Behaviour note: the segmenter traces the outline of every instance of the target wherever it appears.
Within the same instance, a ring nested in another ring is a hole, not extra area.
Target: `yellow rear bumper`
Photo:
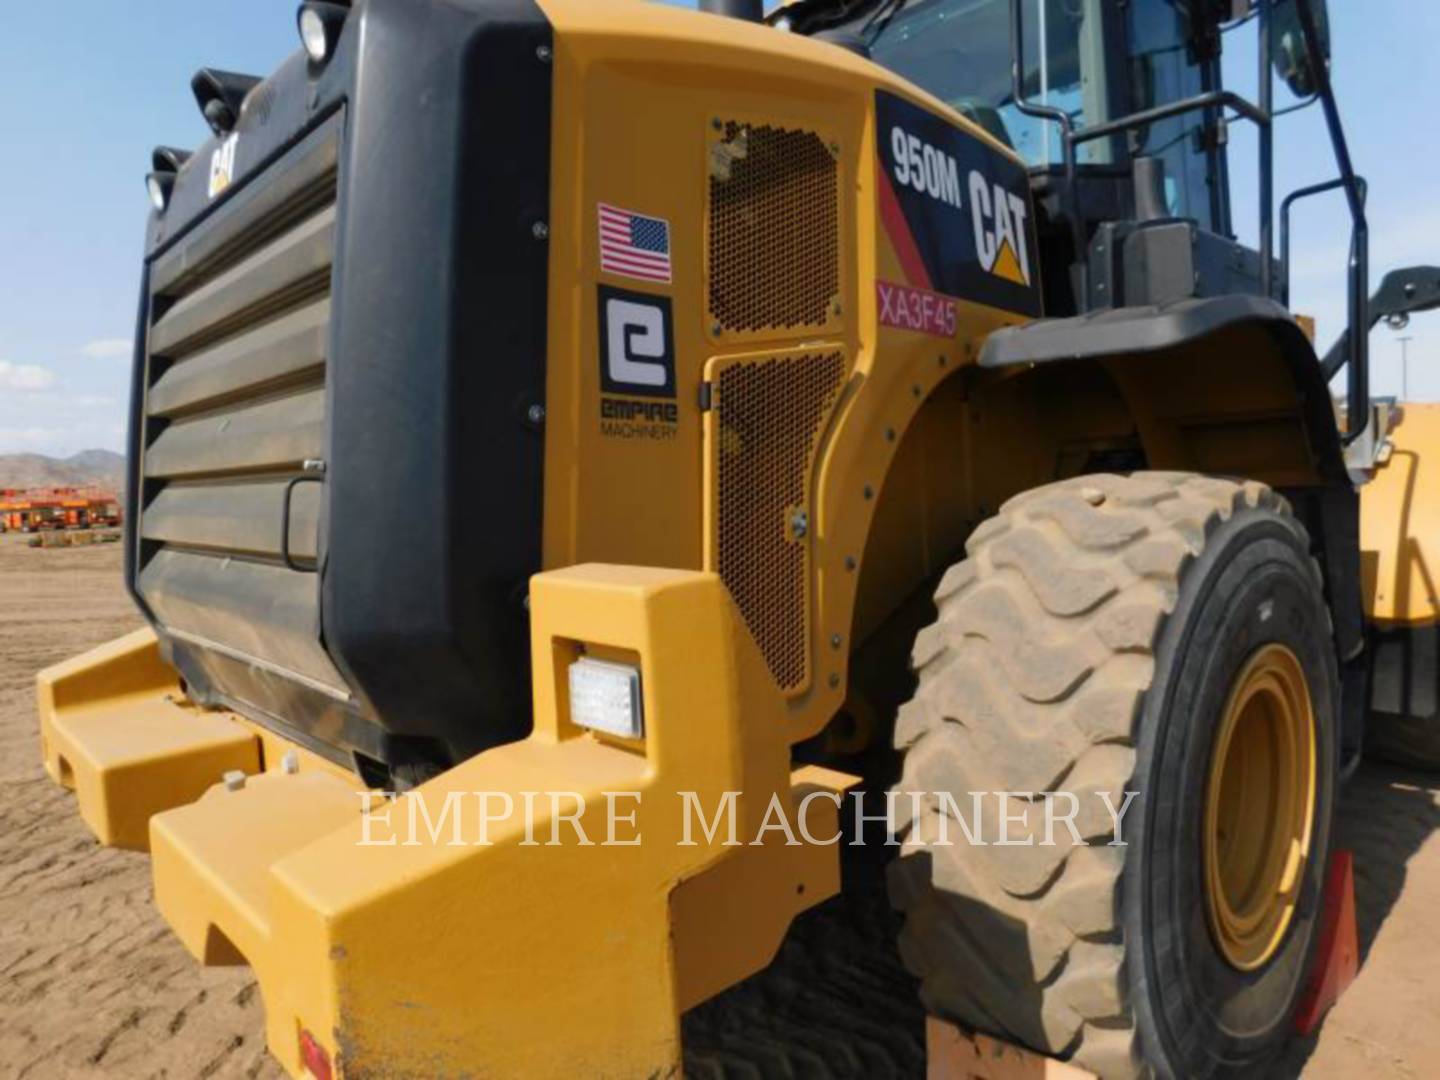
[[[839,889],[836,851],[823,842],[835,835],[838,797],[851,778],[819,769],[790,770],[783,702],[714,574],[589,565],[537,576],[531,590],[535,728],[529,739],[479,755],[409,793],[383,803],[353,780],[306,754],[279,767],[282,744],[233,717],[201,711],[184,701],[150,634],[135,635],[40,675],[42,735],[50,775],[78,790],[84,819],[104,842],[144,848],[147,822],[158,904],[189,950],[205,963],[250,963],[262,988],[270,1049],[293,1075],[303,1075],[302,1031],[325,1051],[340,1074],[546,1076],[666,1074],[680,1064],[679,1013],[769,963],[794,915]],[[565,693],[567,666],[583,647],[619,650],[640,658],[646,726],[642,744],[603,740],[569,723]]]
[[[160,811],[195,800],[227,771],[256,772],[260,764],[259,739],[243,725],[218,714],[205,713],[184,700],[176,674],[161,660],[154,633],[140,630],[41,673],[39,680],[39,707],[44,764],[52,779],[77,792],[81,816],[103,844],[138,850],[148,850],[149,819]]]

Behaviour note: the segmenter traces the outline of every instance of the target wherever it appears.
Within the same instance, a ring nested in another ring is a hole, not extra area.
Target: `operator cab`
[[[1062,269],[1075,263],[1076,231],[1063,195],[1064,132],[1053,116],[1036,115],[1041,111],[1062,113],[1076,132],[1221,88],[1220,35],[1230,5],[1181,5],[1164,2],[1115,3],[1110,0],[1023,0],[1016,13],[1010,0],[877,0],[857,10],[803,2],[786,10],[794,29],[847,45],[938,97],[1014,149],[1029,164],[1039,206],[1047,313],[1061,315],[1120,302],[1110,282],[1087,298],[1075,296],[1079,283]],[[1167,219],[1186,223],[1184,239],[1216,250],[1203,262],[1246,264],[1245,280],[1214,281],[1211,292],[1260,291],[1258,257],[1235,246],[1230,217],[1224,125],[1217,107],[1157,119],[1145,125],[1075,145],[1076,208],[1087,244],[1102,221]],[[1017,101],[1011,66],[1014,15],[1019,14],[1024,55],[1021,101]]]
[[[925,89],[1014,149],[1028,163],[1035,199],[1046,316],[1064,318],[1117,307],[1152,307],[1208,298],[1249,296],[1288,319],[1288,210],[1297,199],[1342,188],[1353,220],[1347,330],[1322,363],[1326,381],[1348,365],[1346,446],[1362,436],[1370,410],[1368,395],[1368,256],[1362,180],[1353,170],[1329,79],[1328,21],[1323,0],[851,0],[794,0],[771,16],[773,25],[846,46]],[[1273,258],[1273,69],[1305,105],[1317,103],[1324,109],[1339,176],[1289,194],[1280,205],[1280,258]],[[1226,125],[1236,118],[1255,124],[1258,135],[1259,251],[1237,242],[1231,221]],[[1254,24],[1260,68],[1256,103],[1222,86],[1221,57],[1224,36],[1246,24]]]
[[[1025,48],[1024,95],[1031,103],[1064,110],[1076,129],[1193,96],[1220,85],[1218,39],[1214,23],[1192,28],[1190,15],[1170,4],[1116,4],[1107,0],[1027,0],[1024,6]],[[1010,0],[911,0],[858,20],[871,58],[931,92],[1011,145],[1037,171],[1060,167],[1063,157],[1058,125],[1021,111],[1013,97],[1010,61]],[[1192,115],[1166,118],[1136,132],[1130,154],[1119,135],[1080,145],[1076,163],[1101,175],[1127,169],[1131,156],[1148,156],[1164,163],[1163,207],[1169,216],[1189,218],[1211,231],[1229,234],[1223,143],[1215,137],[1216,117]]]

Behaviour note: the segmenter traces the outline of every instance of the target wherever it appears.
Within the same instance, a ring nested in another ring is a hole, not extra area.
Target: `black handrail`
[[[1125,131],[1190,111],[1229,107],[1256,124],[1259,130],[1261,182],[1260,228],[1261,250],[1261,289],[1266,296],[1271,296],[1272,254],[1271,244],[1273,197],[1267,197],[1272,189],[1272,148],[1270,112],[1229,91],[1212,91],[1076,130],[1068,113],[1061,109],[1029,102],[1023,92],[1023,33],[1022,0],[1011,0],[1011,42],[1012,100],[1022,113],[1057,122],[1061,127],[1062,158],[1069,215],[1071,219],[1081,284],[1080,294],[1082,306],[1088,294],[1084,228],[1075,206],[1076,145]],[[1259,11],[1262,42],[1268,41],[1270,13],[1269,4],[1262,0]],[[1264,99],[1269,102],[1268,82],[1262,79]],[[1268,63],[1268,55],[1263,55],[1262,66]]]
[[[1262,294],[1268,299],[1273,298],[1273,280],[1272,246],[1274,198],[1273,191],[1273,72],[1271,62],[1271,0],[1258,0],[1257,52],[1258,58],[1257,86],[1260,97],[1259,110],[1264,115],[1264,122],[1258,125],[1258,160],[1260,216],[1259,222],[1261,259],[1260,280]]]
[[[1327,63],[1323,59],[1316,25],[1309,0],[1294,0],[1307,52],[1313,63],[1318,96],[1321,102],[1352,220],[1352,240],[1349,266],[1347,331],[1350,338],[1346,420],[1342,441],[1347,446],[1364,434],[1371,420],[1369,395],[1368,232],[1362,183],[1354,171],[1334,96]]]
[[[1268,122],[1265,114],[1256,106],[1232,91],[1216,90],[1156,106],[1112,120],[1090,125],[1073,133],[1070,137],[1075,144],[1083,143],[1192,111],[1220,106],[1233,108],[1244,117],[1262,125]]]
[[[1021,113],[1056,122],[1060,126],[1065,210],[1070,220],[1075,263],[1078,269],[1078,295],[1083,303],[1088,294],[1088,264],[1084,224],[1080,217],[1076,193],[1076,160],[1073,123],[1068,113],[1059,108],[1030,102],[1025,97],[1023,83],[1023,47],[1022,0],[1011,0],[1011,58],[1012,100]]]
[[[1291,192],[1281,203],[1280,222],[1280,262],[1282,273],[1281,300],[1288,308],[1290,301],[1290,211],[1293,204],[1306,198],[1340,188],[1345,185],[1344,179],[1338,177],[1332,180],[1307,186]],[[1363,176],[1357,176],[1363,201],[1366,189],[1366,182]]]
[[[1259,105],[1226,90],[1212,91],[1076,130],[1068,112],[1025,100],[1023,85],[1023,0],[1011,0],[1012,99],[1021,112],[1060,124],[1067,207],[1072,221],[1081,284],[1080,305],[1087,303],[1085,237],[1075,200],[1076,145],[1193,111],[1227,107],[1257,125],[1259,140],[1260,205],[1259,209],[1260,289],[1265,297],[1274,297],[1273,232],[1273,73],[1270,44],[1272,0],[1258,1]],[[1309,0],[1293,0],[1307,53],[1313,63],[1317,97],[1321,102],[1341,175],[1335,181],[1306,188],[1285,198],[1282,213],[1282,242],[1283,300],[1289,303],[1288,209],[1297,198],[1343,186],[1352,217],[1352,241],[1349,267],[1347,329],[1350,347],[1346,427],[1341,440],[1347,446],[1364,433],[1369,417],[1368,359],[1368,229],[1364,212],[1364,182],[1354,172]]]
[[[1293,191],[1282,200],[1280,215],[1280,259],[1282,271],[1281,300],[1288,308],[1290,301],[1290,211],[1293,203],[1341,187],[1344,183],[1340,177],[1332,180],[1307,186]]]

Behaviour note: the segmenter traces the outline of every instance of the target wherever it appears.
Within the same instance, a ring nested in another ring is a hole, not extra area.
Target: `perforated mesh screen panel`
[[[845,367],[841,352],[803,354],[733,363],[721,369],[716,380],[715,405],[716,415],[717,569],[746,622],[779,686],[797,690],[809,681],[810,478],[819,441],[842,389]]]
[[[745,333],[821,328],[835,318],[840,284],[839,245],[838,163],[829,145],[817,132],[747,124],[734,120],[722,122],[711,146],[708,237],[708,302],[713,326],[722,331]]]

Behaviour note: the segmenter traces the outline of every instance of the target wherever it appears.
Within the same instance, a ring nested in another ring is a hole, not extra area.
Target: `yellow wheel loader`
[[[1369,401],[1367,340],[1372,321],[1362,180],[1354,173],[1329,79],[1322,0],[796,0],[763,19],[756,0],[692,12],[625,0],[309,0],[298,7],[302,48],[265,79],[204,68],[195,100],[213,133],[195,152],[159,147],[133,360],[125,579],[150,626],[39,677],[45,766],[103,843],[150,851],[157,905],[204,964],[251,964],[265,1003],[269,1049],[293,1076],[673,1076],[682,1067],[681,1015],[723,994],[774,959],[792,921],[822,900],[873,882],[882,872],[903,919],[898,946],[927,1010],[1112,1076],[1208,1077],[1258,1070],[1283,1043],[1313,954],[1340,777],[1359,760],[1371,703],[1372,741],[1433,756],[1434,591],[1428,571],[1431,414]],[[1290,209],[1295,197],[1342,194],[1354,226],[1347,333],[1323,361],[1287,305]],[[1282,201],[1278,257],[1272,184],[1274,74],[1326,114],[1337,178]],[[1235,240],[1225,132],[1235,122],[1258,131],[1258,250]],[[1238,34],[1256,34],[1261,70],[1255,102],[1223,88],[1221,52]],[[1376,295],[1387,319],[1435,305],[1434,281],[1419,272]],[[845,1075],[901,1070],[809,1040],[797,1061]],[[880,833],[870,881],[856,881],[850,850]],[[801,1068],[770,1046],[751,1073]],[[1348,372],[1343,424],[1328,384]]]
[[[1373,689],[1370,702],[1374,719],[1368,730],[1370,749],[1379,757],[1429,769],[1440,768],[1440,631],[1440,585],[1433,564],[1433,549],[1440,536],[1440,477],[1435,474],[1436,453],[1440,450],[1440,408],[1433,404],[1385,403],[1386,433],[1379,445],[1372,480],[1362,490],[1361,545],[1366,611],[1373,618],[1369,651]],[[1430,268],[1431,279],[1440,289],[1440,272]]]

